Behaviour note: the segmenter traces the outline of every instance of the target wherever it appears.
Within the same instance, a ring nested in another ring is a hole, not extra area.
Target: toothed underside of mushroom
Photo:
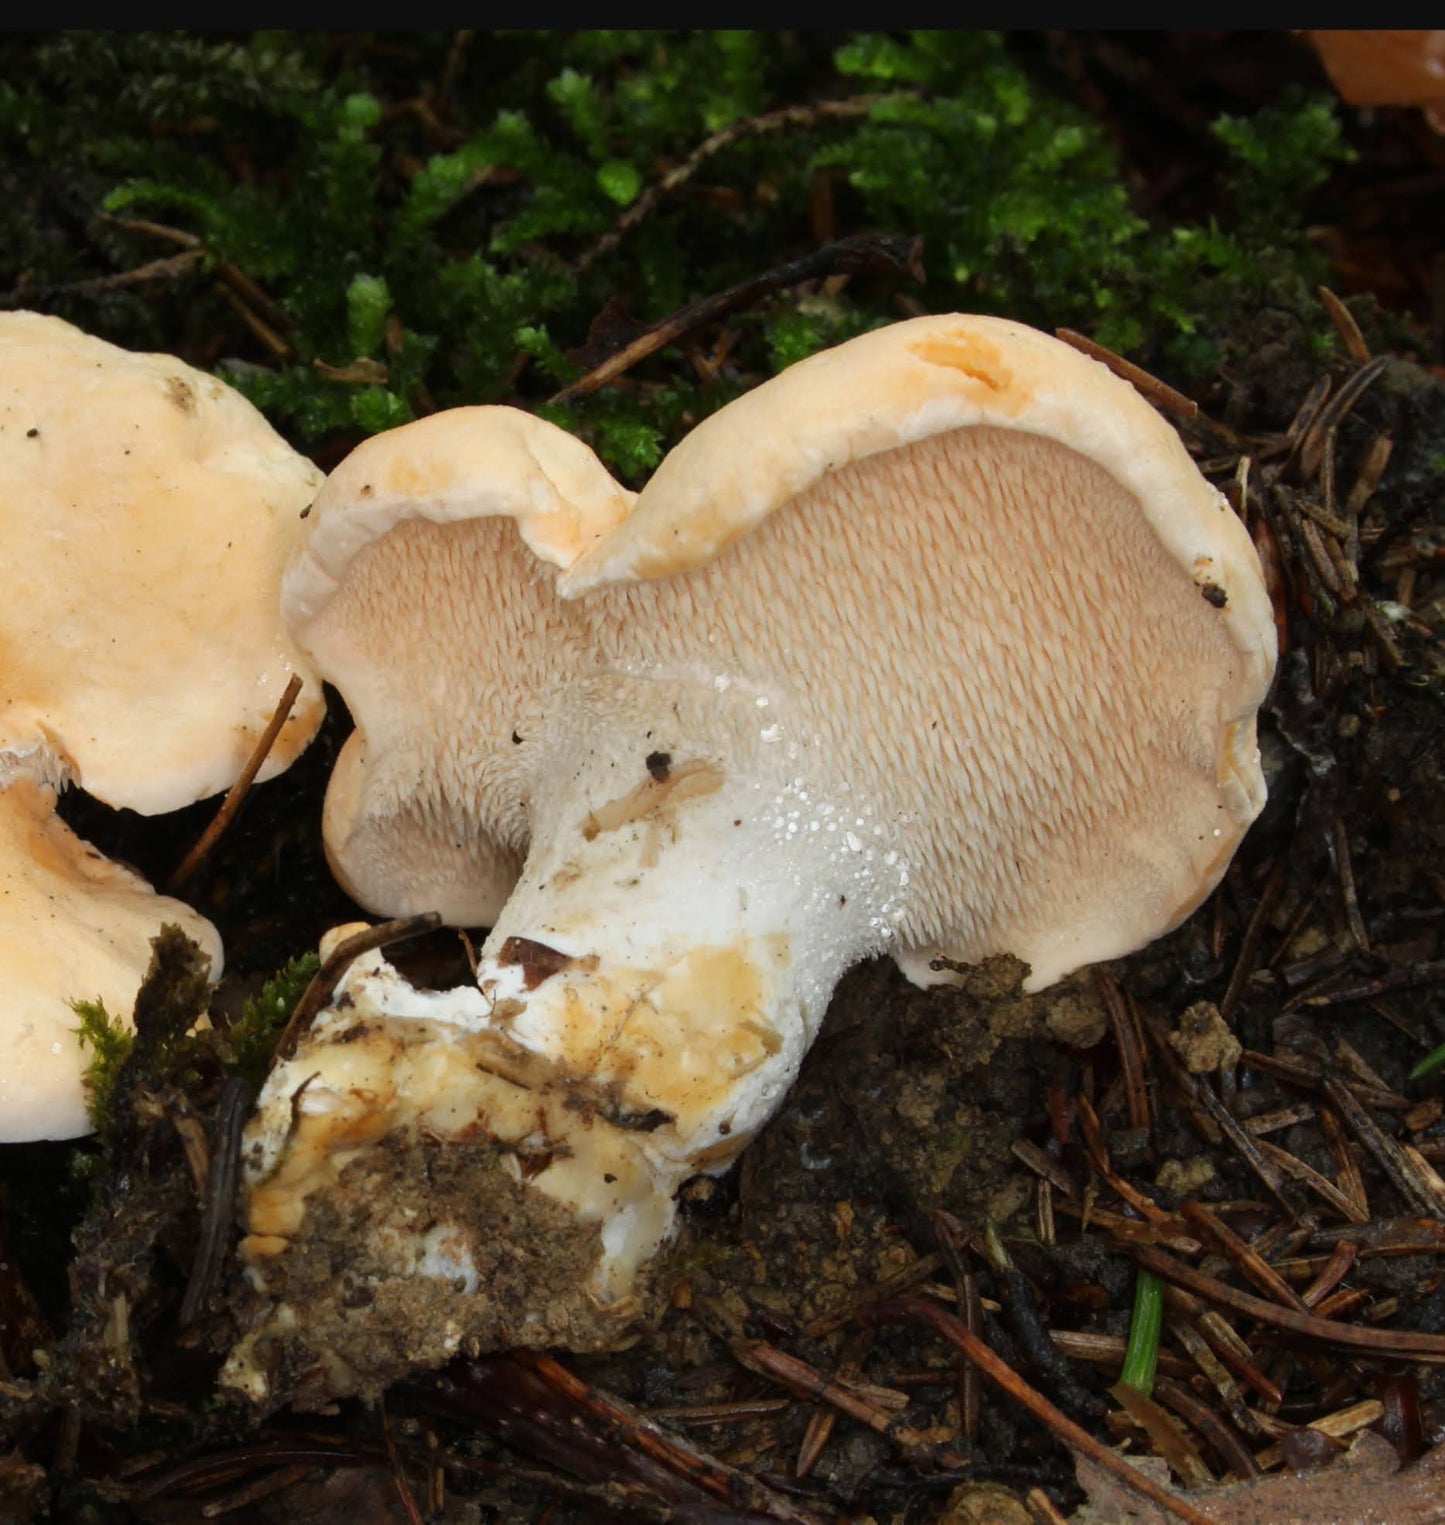
[[[960,960],[1008,951],[1031,963],[1035,988],[1081,964],[1131,950],[1175,924],[1209,891],[1263,800],[1254,739],[1255,693],[1242,680],[1244,665],[1213,604],[1142,523],[1139,503],[1099,466],[1061,445],[1010,430],[988,427],[949,431],[834,472],[688,575],[602,589],[585,597],[604,669],[690,673],[702,684],[748,680],[771,699],[757,732],[775,730],[778,770],[853,796],[871,834],[905,850],[911,878],[893,925],[876,929],[902,945],[941,944]]]
[[[745,681],[774,696],[791,743],[832,779],[851,784],[879,822],[906,822],[918,875],[896,935],[900,947],[940,944],[959,960],[1012,951],[1035,965],[1035,982],[1139,944],[1178,921],[1208,891],[1262,800],[1243,668],[1214,607],[1142,523],[1138,503],[1101,468],[1063,446],[1010,429],[959,429],[836,471],[689,575],[603,589],[566,606],[504,519],[441,526],[412,520],[363,552],[308,637],[351,702],[360,729],[333,787],[333,855],[344,879],[374,908],[391,915],[443,905],[454,922],[489,920],[528,840],[529,783],[544,716],[572,671],[677,671],[701,683]],[[395,582],[409,590],[406,608],[393,610]]]
[[[555,597],[550,569],[538,564],[509,518],[493,517],[446,523],[411,518],[358,552],[334,597],[306,627],[308,648],[347,697],[357,729],[347,742],[328,789],[324,824],[328,853],[338,878],[358,902],[387,916],[437,910],[452,924],[477,925],[492,921],[518,875],[528,838],[524,743],[540,734],[543,707],[576,641],[577,611]]]

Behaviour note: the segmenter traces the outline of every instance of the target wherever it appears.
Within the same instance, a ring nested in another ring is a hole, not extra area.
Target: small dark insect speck
[[[522,744],[523,738],[515,729],[511,734],[511,739],[513,744]]]
[[[1227,605],[1228,595],[1223,588],[1212,582],[1206,582],[1201,585],[1200,590],[1205,600],[1212,606],[1218,609],[1223,609]]]
[[[40,431],[38,427],[31,427],[26,432],[26,437],[29,439],[33,439],[39,437]]]
[[[671,768],[671,756],[669,752],[655,751],[648,754],[645,760],[646,769],[655,781],[665,782],[669,776]]]

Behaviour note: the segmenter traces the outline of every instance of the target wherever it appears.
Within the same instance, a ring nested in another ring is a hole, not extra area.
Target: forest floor
[[[1445,1071],[1421,1063],[1445,1041],[1445,666],[1442,662],[1445,445],[1445,145],[1413,111],[1382,110],[1314,235],[1329,255],[1339,358],[1323,363],[1288,322],[1266,312],[1230,343],[1219,375],[1170,421],[1255,534],[1275,596],[1283,658],[1259,728],[1270,799],[1215,896],[1178,931],[1141,952],[1026,998],[1006,960],[972,971],[961,988],[918,992],[884,961],[848,975],[789,1100],[732,1174],[690,1186],[655,1317],[630,1349],[602,1356],[494,1354],[396,1385],[382,1407],[256,1418],[210,1398],[230,1328],[222,1304],[182,1338],[175,1318],[200,1238],[200,1213],[177,1147],[75,1173],[73,1145],[5,1150],[0,1302],[0,1520],[405,1522],[606,1517],[646,1520],[1049,1522],[1163,1518],[1438,1521],[1429,1453],[1445,1439]],[[1206,122],[1268,90],[1274,43],[1240,49],[1236,33],[1042,36],[1114,138],[1141,206],[1176,213],[1201,194]],[[211,864],[202,895],[241,971],[228,997],[355,910],[331,883],[315,841],[322,789],[347,722],[337,713],[286,782],[260,787]],[[165,829],[73,799],[69,819],[100,845],[161,880],[208,812],[197,806]],[[1165,1460],[1196,1515],[1137,1513],[1058,1417],[1107,1446]],[[1164,1309],[1152,1396],[1118,1386],[1141,1279]],[[1181,36],[1191,39],[1187,90],[1174,82]],[[969,1354],[981,1338],[1000,1360],[992,1376]],[[454,935],[436,933],[432,952],[454,958]],[[217,1096],[192,1098],[203,1130]]]

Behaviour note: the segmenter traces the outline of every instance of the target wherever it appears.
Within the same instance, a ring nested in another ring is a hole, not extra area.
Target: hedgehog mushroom
[[[329,861],[342,887],[365,907],[395,916],[435,910],[457,926],[490,924],[517,876],[527,836],[521,776],[522,739],[539,731],[547,694],[566,669],[564,649],[578,621],[552,590],[552,575],[625,516],[633,496],[614,481],[589,448],[564,431],[515,408],[467,407],[436,414],[362,442],[331,474],[313,506],[305,540],[283,580],[282,612],[297,640],[345,697],[356,726],[337,760],[326,798],[322,829]]]
[[[471,1343],[604,1344],[634,1310],[641,1274],[673,1225],[675,1188],[693,1172],[722,1170],[771,1116],[793,1079],[841,974],[860,958],[891,952],[917,977],[935,960],[1017,954],[1037,990],[1083,964],[1129,952],[1177,924],[1211,890],[1264,799],[1253,721],[1274,668],[1274,624],[1249,536],[1168,427],[1130,386],[1060,342],[1010,321],[956,315],[918,319],[874,332],[796,365],[701,423],[664,461],[624,521],[578,558],[557,584],[585,619],[587,639],[527,723],[515,795],[531,833],[524,868],[483,949],[474,987],[417,992],[377,953],[358,961],[301,1053],[271,1076],[253,1130],[250,1254],[256,1280],[276,1297],[270,1328],[308,1336],[363,1386],[375,1381],[376,1319],[303,1310],[309,1192],[325,1189],[358,1280],[395,1292],[409,1275],[429,1284],[428,1325]],[[459,1195],[386,1205],[363,1144],[383,1130],[393,1171],[402,1139],[451,1156],[481,1140],[502,1183],[472,1219]],[[263,1392],[267,1364],[254,1343],[230,1368],[237,1385]],[[449,1353],[424,1341],[417,1364]]]
[[[245,764],[293,672],[310,670],[280,624],[276,604],[280,576],[321,473],[280,438],[251,404],[221,382],[169,356],[126,352],[53,317],[18,311],[0,316],[0,520],[13,577],[0,604],[0,960],[6,991],[0,1082],[0,1140],[72,1137],[87,1131],[73,1000],[102,998],[113,1016],[126,1019],[150,959],[150,940],[165,921],[178,923],[220,965],[220,942],[208,921],[83,844],[52,814],[57,790],[73,782],[108,804],[149,814],[178,808],[229,785]],[[314,733],[324,711],[319,682],[311,677],[267,761],[263,778],[287,766]]]

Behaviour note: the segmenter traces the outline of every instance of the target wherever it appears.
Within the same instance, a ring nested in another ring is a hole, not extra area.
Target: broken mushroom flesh
[[[1128,952],[1175,925],[1210,891],[1263,799],[1253,720],[1274,666],[1273,624],[1249,538],[1168,427],[1130,387],[1060,343],[1003,320],[951,317],[900,324],[804,362],[708,419],[669,455],[622,524],[601,538],[559,580],[586,623],[518,749],[529,842],[523,870],[482,950],[475,987],[418,993],[377,954],[355,969],[310,1041],[270,1078],[252,1131],[251,1267],[273,1302],[270,1333],[296,1315],[297,1270],[343,1190],[373,1167],[326,1135],[348,1108],[389,1140],[484,1142],[492,1169],[509,1180],[507,1241],[549,1245],[572,1284],[494,1293],[486,1219],[446,1218],[461,1293],[446,1303],[443,1274],[421,1271],[463,1344],[602,1343],[615,1338],[673,1221],[675,1189],[692,1173],[724,1169],[779,1105],[847,967],[882,952],[923,976],[936,953],[964,962],[1007,951],[1028,962],[1033,990],[1086,963]],[[389,1206],[373,1192],[351,1227],[355,1278],[394,1293],[415,1197]],[[364,1347],[376,1320],[335,1320],[327,1355],[355,1386],[379,1380]],[[267,1382],[258,1334],[231,1370],[254,1393]],[[359,1045],[375,1047],[375,1068],[354,1084]],[[420,1046],[430,1050],[428,1079],[413,1092]],[[407,1052],[407,1092],[396,1082],[395,1051]]]
[[[0,811],[5,888],[0,910],[5,972],[25,996],[9,1003],[0,1084],[0,1140],[74,1136],[87,1131],[81,1080],[85,1062],[70,1001],[103,998],[110,1014],[125,1023],[150,959],[150,940],[166,921],[182,925],[220,969],[220,943],[210,923],[77,841],[59,821],[48,819],[58,789],[77,784],[107,804],[151,814],[175,809],[230,785],[244,766],[294,672],[308,679],[259,775],[268,778],[289,764],[312,736],[324,712],[319,681],[282,625],[276,605],[280,577],[322,473],[281,439],[249,402],[223,383],[169,355],[132,354],[48,315],[0,313],[0,514],[7,554],[18,569],[0,606]]]

